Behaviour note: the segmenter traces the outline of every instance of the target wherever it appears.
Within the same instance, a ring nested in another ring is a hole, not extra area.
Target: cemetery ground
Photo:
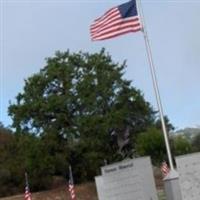
[[[64,185],[55,186],[55,188],[51,190],[47,191],[41,192],[32,193],[32,200],[69,200],[69,194],[67,186],[67,184],[62,184]],[[98,200],[97,195],[95,184],[96,183],[88,183],[84,184],[76,185],[75,190],[76,188],[76,192],[77,200]],[[163,184],[161,174],[159,169],[158,168],[154,168],[154,175],[156,183],[156,188],[157,188],[159,200],[165,200],[163,190]],[[22,195],[18,195],[10,197],[0,198],[0,200],[20,200],[24,198],[24,194],[20,194]]]

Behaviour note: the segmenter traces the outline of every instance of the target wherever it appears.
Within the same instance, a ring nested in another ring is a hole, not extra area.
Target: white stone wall
[[[180,177],[179,178],[182,196],[183,200],[200,200],[200,153],[193,153],[195,154],[190,154],[182,156],[176,157],[177,169],[178,172]]]
[[[99,200],[158,200],[157,196],[156,191],[151,162],[149,157],[142,157],[144,158],[131,159],[120,162],[102,167],[101,172],[102,170],[102,176],[95,177],[97,188],[98,196]]]

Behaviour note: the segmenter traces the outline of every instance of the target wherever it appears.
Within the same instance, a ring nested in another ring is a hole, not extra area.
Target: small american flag
[[[74,186],[74,184],[72,172],[71,166],[69,166],[69,186],[70,200],[75,200],[76,198]]]
[[[128,2],[112,8],[107,11],[104,15],[94,21],[90,27],[90,31],[92,40],[95,41],[99,40],[103,40],[111,38],[131,32],[135,32],[140,31],[142,26],[141,25],[138,14],[137,9],[136,0],[132,0]]]
[[[161,170],[163,177],[166,177],[168,174],[170,170],[166,162],[167,161],[163,161],[161,165]]]
[[[29,191],[28,177],[27,173],[25,173],[26,184],[25,189],[24,200],[32,200],[30,190]]]

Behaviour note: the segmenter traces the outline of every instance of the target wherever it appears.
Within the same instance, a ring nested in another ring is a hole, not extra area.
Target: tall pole
[[[26,171],[25,173],[25,178],[26,186],[28,186],[28,175]]]
[[[144,16],[142,7],[141,0],[137,0],[138,4],[138,9],[142,25],[143,33],[145,44],[148,60],[150,68],[151,75],[153,84],[153,86],[156,98],[158,108],[160,116],[162,127],[163,132],[164,136],[165,144],[167,152],[168,159],[171,170],[175,169],[174,168],[171,151],[170,149],[169,140],[168,136],[165,122],[164,117],[162,105],[161,101],[160,94],[158,86],[158,83],[156,75],[155,68],[153,60],[152,53],[148,37],[147,30],[146,31]]]

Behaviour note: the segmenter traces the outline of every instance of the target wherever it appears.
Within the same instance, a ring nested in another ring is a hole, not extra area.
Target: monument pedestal
[[[166,196],[166,200],[182,200],[181,192],[179,182],[179,177],[178,173],[174,170],[170,170],[169,174],[163,179],[164,183],[164,187]]]

